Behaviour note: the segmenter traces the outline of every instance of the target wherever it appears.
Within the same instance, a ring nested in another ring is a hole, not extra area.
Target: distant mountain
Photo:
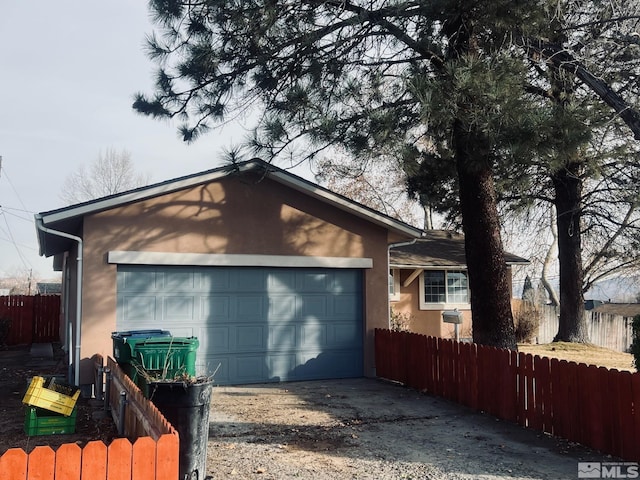
[[[640,294],[640,276],[635,276],[631,277],[622,277],[610,279],[598,282],[588,291],[584,295],[584,299],[600,300],[606,302],[608,301],[616,303],[636,303]]]

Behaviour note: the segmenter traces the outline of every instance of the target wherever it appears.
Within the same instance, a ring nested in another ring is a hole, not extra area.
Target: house
[[[458,326],[460,339],[472,338],[472,322],[465,250],[464,236],[448,230],[427,230],[421,239],[392,246],[390,253],[389,289],[392,317],[404,324],[404,327],[414,332],[439,337],[454,338],[455,324],[443,322],[443,312],[456,310],[462,314],[462,325]],[[529,264],[528,260],[509,253],[504,252],[510,278],[512,273],[512,266]]]
[[[251,160],[35,215],[41,254],[53,258],[56,269],[63,272],[63,305],[68,336],[64,339],[72,360],[73,382],[87,388],[94,381],[90,357],[96,353],[113,356],[112,332],[146,329],[168,329],[174,336],[199,338],[196,366],[199,375],[210,375],[217,370],[214,380],[218,385],[327,378],[374,376],[374,328],[388,328],[388,246],[420,237],[420,231],[265,162]]]
[[[62,290],[62,284],[58,282],[37,282],[36,290],[37,294],[44,295],[60,295]]]

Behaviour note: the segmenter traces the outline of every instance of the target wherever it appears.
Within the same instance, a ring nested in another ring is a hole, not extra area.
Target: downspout
[[[392,248],[412,245],[417,242],[418,238],[415,238],[409,241],[399,242],[388,244],[387,253],[387,270],[390,270],[390,251]],[[388,293],[387,295],[387,302],[388,324],[388,329],[391,329],[391,314],[390,316],[391,308],[391,303]],[[421,235],[424,236],[424,231]]]
[[[77,271],[76,312],[75,325],[75,338],[73,343],[74,353],[73,357],[74,371],[74,385],[79,386],[80,361],[81,347],[81,330],[82,308],[82,282],[83,260],[83,243],[82,238],[65,232],[54,230],[44,226],[41,217],[36,215],[36,226],[40,231],[72,240],[78,242]]]

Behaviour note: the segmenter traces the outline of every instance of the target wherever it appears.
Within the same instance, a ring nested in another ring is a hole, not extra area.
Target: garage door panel
[[[118,330],[161,328],[170,331],[176,336],[197,336],[200,344],[196,358],[197,374],[210,376],[220,364],[214,380],[219,384],[231,384],[328,378],[358,377],[362,375],[363,322],[362,317],[362,276],[358,270],[343,270],[293,268],[176,267],[118,266]]]
[[[277,325],[271,325],[269,328],[268,340],[267,347],[269,351],[287,349],[285,350],[295,349],[297,345],[297,329],[296,325],[284,324],[279,324]]]
[[[269,295],[269,305],[268,318],[274,321],[283,320],[290,320],[295,317],[298,306],[296,301],[297,299],[295,295],[275,294],[277,295]]]
[[[204,296],[200,298],[200,319],[207,321],[212,321],[215,319],[218,321],[229,319],[231,298],[228,296]]]
[[[300,326],[300,335],[299,348],[304,349],[319,349],[326,345],[326,326],[322,324],[309,324]]]
[[[298,298],[298,308],[303,318],[325,318],[327,314],[327,297],[324,295],[300,295]]]
[[[119,303],[121,304],[121,317],[127,322],[140,322],[147,321],[154,322],[158,316],[156,309],[156,296],[151,296],[128,295],[121,298]]]
[[[347,318],[351,319],[361,316],[361,307],[359,297],[355,295],[340,295],[332,298],[332,310],[329,318]]]
[[[118,290],[121,291],[121,290],[133,292],[140,292],[153,291],[157,289],[157,272],[153,269],[140,268],[139,270],[129,271],[123,272],[123,274],[118,276]]]
[[[238,268],[231,270],[231,284],[234,291],[243,292],[266,292],[268,283],[267,282],[266,271],[258,271],[255,269]]]
[[[205,334],[205,338],[200,343],[200,351],[204,352],[213,351],[220,353],[227,353],[231,351],[230,332],[231,328],[227,326],[211,327],[202,330]]]
[[[164,297],[164,319],[168,321],[181,320],[189,321],[194,320],[194,297],[190,296],[173,296],[171,297]]]
[[[236,378],[241,382],[246,383],[259,382],[264,381],[267,376],[265,367],[266,363],[266,354],[254,354],[252,355],[241,355],[230,358],[230,378]]]
[[[290,380],[291,373],[296,367],[297,356],[294,354],[279,354],[271,353],[267,355],[268,373],[267,377],[271,381],[285,381]]]
[[[265,297],[260,295],[254,295],[252,296],[246,295],[234,297],[235,305],[235,310],[237,321],[253,321],[256,319],[266,319],[265,304]]]
[[[244,325],[235,327],[233,335],[234,339],[233,347],[239,352],[246,351],[264,351],[267,344],[265,332],[265,327],[261,325]]]
[[[192,270],[172,269],[172,270],[165,272],[163,276],[164,281],[163,288],[167,289],[183,291],[193,291],[195,284],[195,272]]]
[[[342,347],[347,347],[352,345],[358,341],[362,334],[361,329],[359,328],[351,322],[345,322],[327,326],[328,337],[327,346],[339,348]]]

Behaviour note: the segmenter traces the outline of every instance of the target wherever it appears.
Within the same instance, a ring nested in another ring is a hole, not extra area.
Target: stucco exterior
[[[116,330],[116,281],[117,265],[108,261],[109,252],[140,252],[259,255],[283,255],[301,257],[370,258],[373,266],[364,270],[364,371],[367,376],[375,376],[373,329],[388,327],[388,299],[385,293],[388,287],[388,244],[411,237],[367,220],[257,173],[249,172],[241,175],[229,175],[212,182],[122,205],[83,216],[80,234],[83,242],[82,316],[79,384],[88,384],[94,380],[90,358],[95,354],[112,355],[111,333]],[[66,256],[69,274],[65,279],[70,289],[68,297],[72,305],[76,289],[74,279],[77,263],[72,253]]]

